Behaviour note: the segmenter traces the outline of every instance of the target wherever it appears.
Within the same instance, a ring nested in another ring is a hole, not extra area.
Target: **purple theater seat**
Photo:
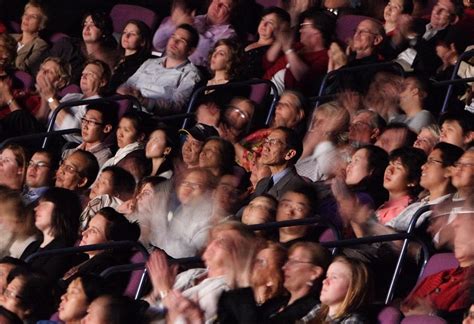
[[[50,43],[55,43],[64,38],[69,37],[69,35],[59,32],[57,32],[50,35],[48,39]]]
[[[455,258],[454,253],[438,253],[431,256],[422,273],[418,281],[418,283],[428,276],[439,272],[445,270],[456,268],[459,266],[459,261]]]
[[[136,293],[143,273],[145,269],[141,269],[143,270],[138,270],[132,271],[130,277],[129,282],[123,294],[129,297],[134,298]],[[147,261],[147,257],[140,251],[138,251],[130,258],[130,263],[143,263]]]
[[[401,322],[401,324],[448,324],[445,320],[437,316],[423,315],[411,315],[413,316],[408,316],[404,318]]]
[[[266,8],[274,6],[279,7],[280,7],[280,1],[278,0],[258,0],[255,2]]]
[[[337,239],[332,229],[330,228],[326,228],[321,234],[318,239],[318,242],[331,242],[337,240]]]
[[[386,306],[379,312],[377,316],[377,320],[379,324],[396,324],[400,323],[400,318],[401,320],[402,315],[398,308],[391,306]]]
[[[366,16],[356,15],[343,15],[337,19],[335,32],[336,38],[339,42],[346,44],[348,39],[349,39],[353,36],[354,32],[358,25],[361,21],[370,18]]]
[[[137,19],[143,21],[153,31],[158,21],[158,17],[156,13],[149,9],[139,6],[135,5],[123,4],[116,4],[112,9],[110,13],[113,22],[114,32],[117,33],[121,33],[127,21],[131,19]]]
[[[14,72],[13,88],[18,89],[22,89],[25,91],[32,90],[34,89],[35,81],[33,77],[28,73],[20,70]]]
[[[80,87],[78,85],[74,84],[70,84],[59,91],[58,95],[62,98],[63,97],[67,94],[72,93],[80,93],[81,91]]]

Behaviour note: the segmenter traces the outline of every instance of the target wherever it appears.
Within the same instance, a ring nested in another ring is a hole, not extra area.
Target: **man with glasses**
[[[123,84],[117,90],[118,94],[133,95],[139,99],[142,105],[149,113],[163,115],[174,113],[179,113],[187,102],[195,85],[199,82],[201,78],[197,67],[190,62],[189,57],[195,50],[199,41],[199,35],[195,28],[188,24],[183,24],[178,26],[176,30],[171,36],[168,41],[166,51],[166,57],[150,59],[144,62],[136,72]]]
[[[96,158],[92,153],[84,150],[77,150],[60,162],[60,165],[56,173],[55,187],[63,188],[75,191],[81,193],[89,188],[95,180],[99,171],[99,166]]]
[[[117,107],[111,103],[106,102],[99,104],[91,104],[86,107],[86,113],[81,120],[81,129],[82,143],[74,149],[68,149],[63,152],[62,157],[64,159],[77,150],[84,150],[92,153],[97,159],[100,167],[113,155],[109,144],[104,141],[111,134],[117,123]]]
[[[49,187],[53,185],[54,175],[58,165],[58,161],[55,158],[52,152],[44,150],[40,150],[34,153],[28,164],[25,182],[26,186],[22,195],[24,202],[28,205],[34,205]]]
[[[273,196],[277,199],[281,198],[285,192],[306,183],[306,182],[296,171],[294,165],[301,155],[303,150],[302,142],[294,131],[285,127],[277,127],[270,132],[264,143],[260,161],[264,165],[270,167],[271,175],[260,180],[257,184],[254,194],[256,196],[267,193]]]

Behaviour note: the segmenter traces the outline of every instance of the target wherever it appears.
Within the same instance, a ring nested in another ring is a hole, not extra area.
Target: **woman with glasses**
[[[41,238],[30,244],[22,254],[20,259],[24,260],[29,256],[37,252],[48,251],[61,248],[72,247],[77,239],[79,227],[79,215],[82,208],[79,198],[75,193],[69,190],[61,188],[51,188],[43,195],[38,204],[34,209],[35,217],[35,226],[41,233]],[[75,255],[61,256],[53,255],[35,258],[29,262],[33,269],[37,269],[45,272],[49,278],[55,280],[61,277],[76,261]]]
[[[127,22],[122,33],[120,41],[120,48],[122,52],[117,64],[113,70],[111,79],[109,83],[107,91],[110,93],[114,93],[117,88],[131,77],[136,71],[151,55],[151,33],[150,29],[143,21],[132,19]]]

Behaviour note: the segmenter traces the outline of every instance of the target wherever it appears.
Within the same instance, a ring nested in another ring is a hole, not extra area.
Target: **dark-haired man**
[[[141,66],[124,84],[120,86],[117,92],[121,94],[128,94],[136,96],[146,110],[152,113],[161,115],[180,112],[186,103],[194,87],[201,79],[198,69],[189,61],[189,57],[195,50],[199,41],[199,35],[195,28],[187,24],[183,24],[178,26],[176,30],[168,40],[165,57],[147,60]]]

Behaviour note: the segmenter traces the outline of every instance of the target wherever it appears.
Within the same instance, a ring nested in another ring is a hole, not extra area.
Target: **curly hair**
[[[209,63],[211,60],[212,56],[218,47],[222,45],[227,46],[230,52],[230,58],[226,65],[226,72],[230,80],[238,79],[241,75],[242,71],[242,64],[243,50],[240,44],[233,38],[223,39],[217,41],[212,50],[209,54]]]

